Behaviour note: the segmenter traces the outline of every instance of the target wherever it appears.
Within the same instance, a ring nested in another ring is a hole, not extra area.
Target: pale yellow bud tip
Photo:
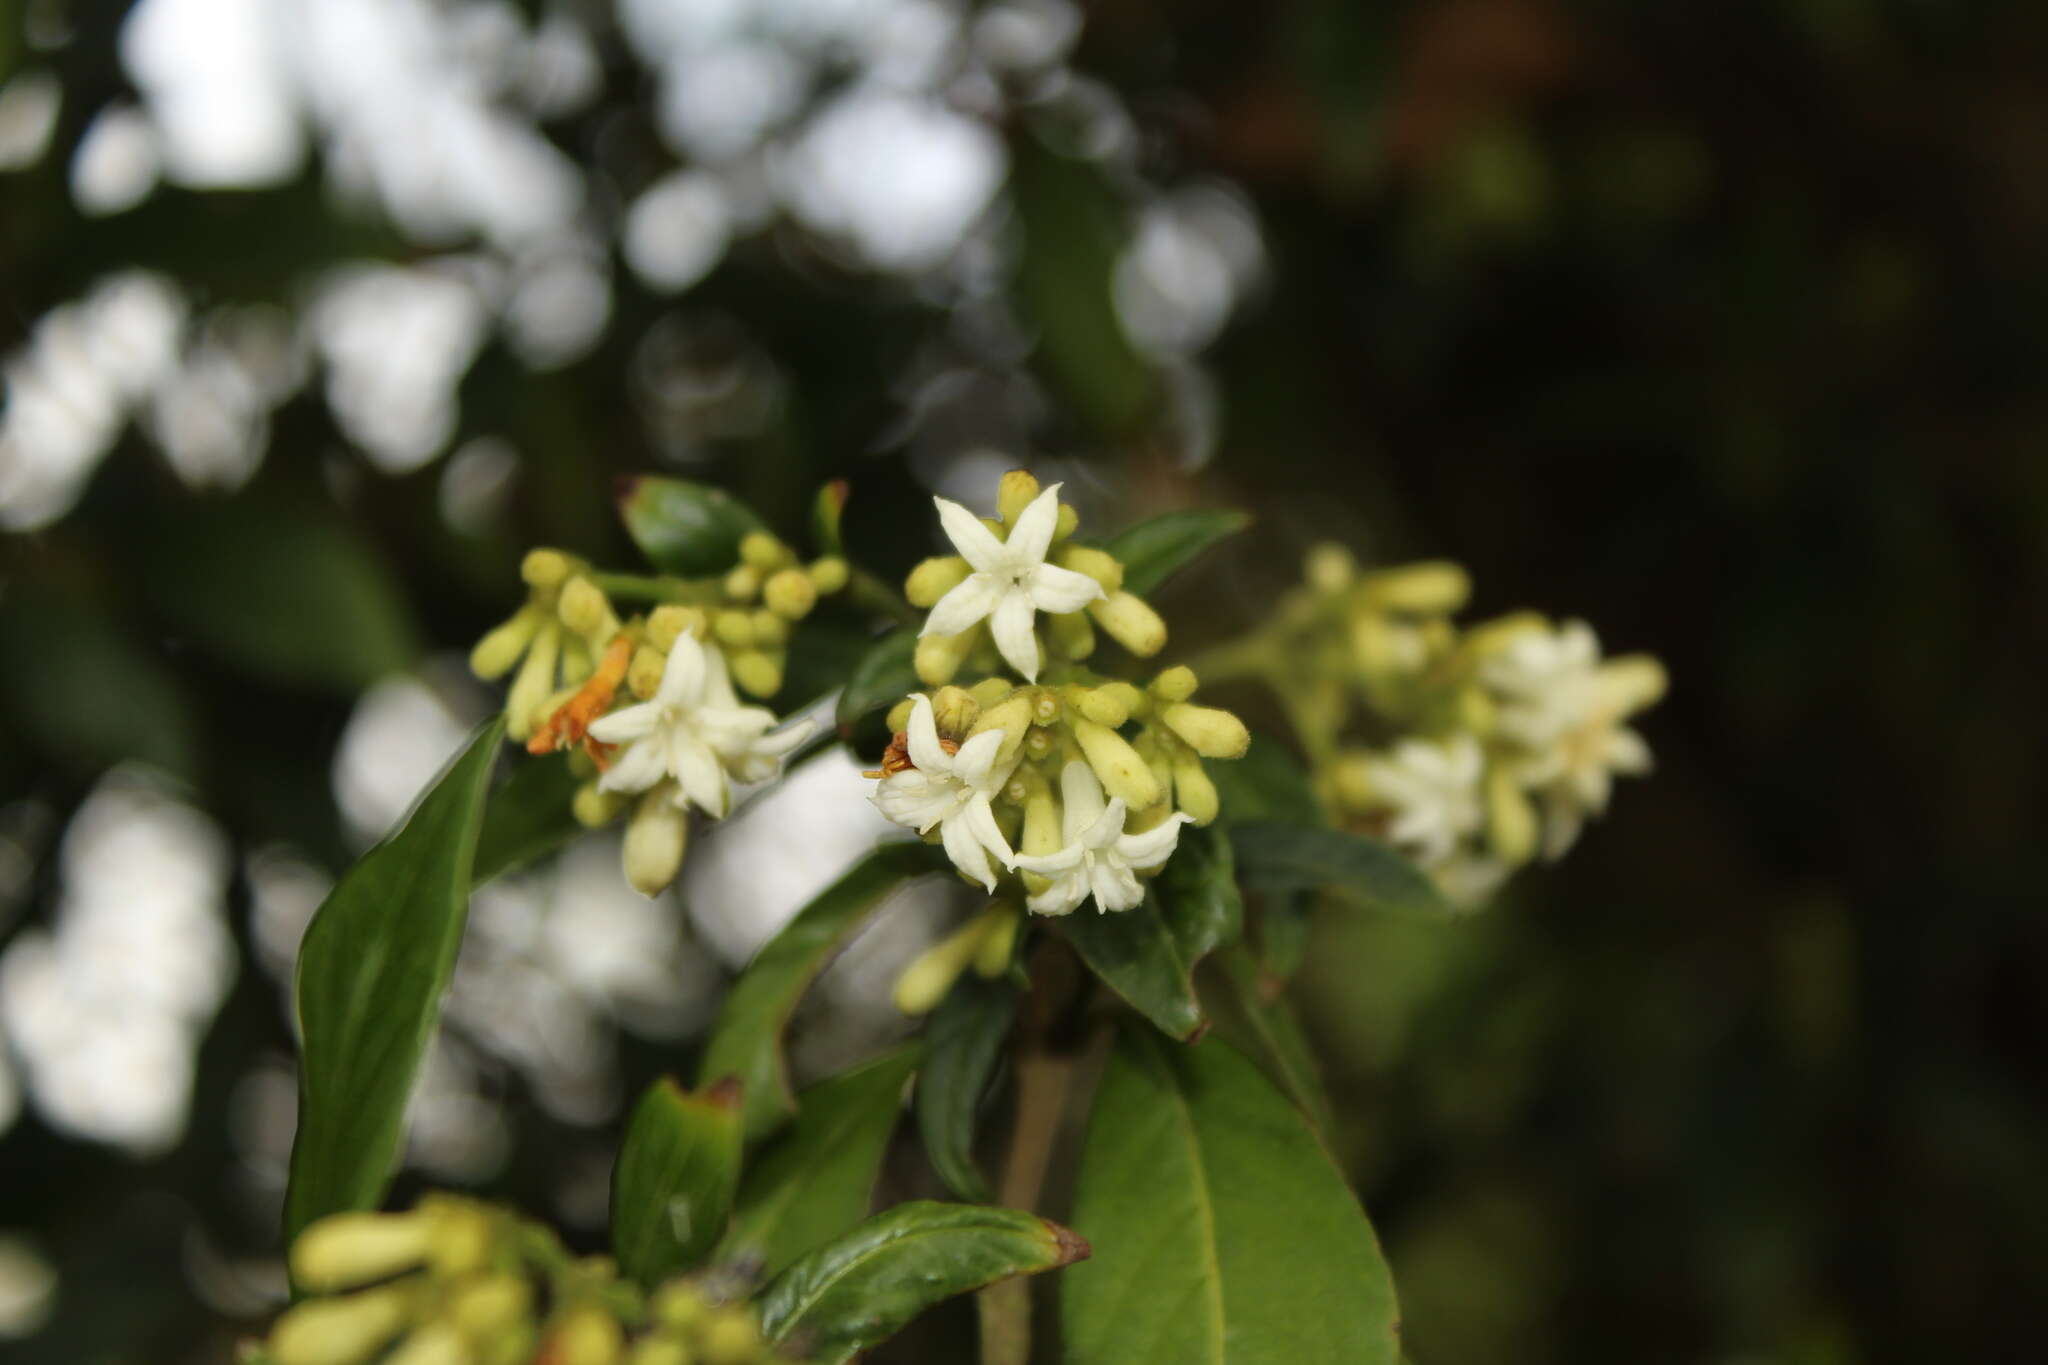
[[[645,896],[654,897],[674,881],[685,858],[688,830],[687,813],[674,803],[671,784],[662,783],[641,797],[628,824],[622,851],[623,870],[630,885]]]
[[[912,606],[922,609],[930,608],[968,576],[970,569],[966,561],[958,556],[928,558],[913,568],[905,582],[905,595]]]
[[[1183,750],[1173,766],[1172,773],[1177,808],[1188,816],[1198,825],[1208,825],[1220,812],[1220,796],[1198,757]]]
[[[521,566],[521,577],[530,586],[543,592],[559,587],[574,569],[574,563],[567,555],[555,550],[538,548],[531,551],[525,556]]]
[[[598,828],[615,819],[624,809],[630,799],[618,792],[602,790],[595,781],[587,781],[578,787],[572,799],[572,815],[583,828]]]
[[[606,1312],[594,1307],[576,1309],[562,1320],[551,1335],[551,1345],[542,1358],[560,1365],[615,1365],[623,1351],[623,1336],[619,1323]]]
[[[1013,525],[1024,510],[1040,493],[1041,487],[1038,480],[1028,471],[1018,469],[1006,472],[1000,480],[997,500],[999,515],[1004,522]]]
[[[921,636],[916,642],[913,663],[918,679],[931,687],[950,683],[981,634],[981,628],[977,626],[954,636],[931,635]]]
[[[788,552],[775,536],[765,531],[752,531],[743,537],[739,546],[739,553],[742,564],[751,567],[764,574],[776,570],[788,561]]]
[[[1167,637],[1166,626],[1156,611],[1140,598],[1126,591],[1117,591],[1091,604],[1088,610],[1097,624],[1128,651],[1141,657],[1150,657],[1164,647]]]
[[[735,1307],[717,1309],[705,1326],[698,1345],[703,1365],[752,1365],[762,1359],[763,1347],[758,1326],[751,1313]]]
[[[1061,566],[1094,579],[1106,593],[1116,592],[1123,587],[1124,566],[1107,552],[1087,546],[1071,545],[1062,549],[1058,558]]]
[[[1423,615],[1440,615],[1455,612],[1464,606],[1470,594],[1470,579],[1463,567],[1448,561],[1426,561],[1369,575],[1366,589],[1372,601],[1390,610]]]
[[[778,571],[767,580],[763,590],[763,600],[770,611],[791,620],[800,619],[813,609],[817,596],[817,589],[811,577],[802,570],[792,568]]]
[[[754,635],[752,614],[744,610],[731,609],[718,612],[713,622],[713,632],[718,642],[731,648],[745,648],[754,644]]]
[[[1169,703],[1185,701],[1194,694],[1198,685],[1197,674],[1187,665],[1179,665],[1162,671],[1153,681],[1151,687],[1154,694],[1162,701]]]
[[[1084,756],[1109,796],[1122,799],[1131,811],[1141,811],[1157,803],[1163,795],[1159,781],[1149,766],[1130,744],[1110,728],[1082,718],[1073,718],[1070,725]]]
[[[1222,709],[1196,706],[1183,702],[1166,706],[1162,712],[1162,719],[1172,731],[1205,758],[1232,759],[1242,756],[1250,744],[1248,728],[1233,714]]]
[[[1349,550],[1339,544],[1323,543],[1312,547],[1305,560],[1304,577],[1311,588],[1323,593],[1339,592],[1350,585],[1356,575],[1356,563]]]
[[[1537,815],[1532,803],[1506,768],[1497,765],[1488,775],[1487,790],[1488,837],[1496,855],[1512,866],[1527,862],[1536,852],[1539,833]]]
[[[935,725],[941,735],[955,739],[966,736],[979,718],[980,708],[970,693],[960,687],[948,685],[938,689],[931,698]]]
[[[383,1365],[472,1365],[474,1357],[462,1336],[452,1325],[436,1322],[419,1328],[412,1333],[384,1360]]]
[[[287,1310],[273,1326],[268,1343],[269,1355],[279,1365],[360,1365],[396,1336],[406,1323],[411,1297],[405,1289],[396,1286],[362,1292],[348,1297],[303,1302]]]
[[[808,571],[814,589],[820,595],[830,595],[845,589],[850,577],[849,565],[842,557],[825,557],[812,562]]]
[[[910,698],[904,698],[895,704],[886,715],[885,722],[888,729],[893,733],[900,733],[906,731],[910,717],[914,708],[914,701]]]
[[[470,669],[479,678],[488,681],[501,677],[516,665],[533,639],[542,622],[542,617],[537,610],[527,609],[518,613],[489,632],[478,641],[470,656]]]
[[[568,629],[580,636],[607,638],[618,629],[617,618],[606,595],[588,578],[579,576],[571,579],[563,586],[558,606],[558,616]]]
[[[778,655],[759,649],[746,649],[734,653],[730,660],[731,677],[741,690],[758,698],[772,697],[782,687],[783,671]]]
[[[759,592],[762,580],[760,572],[751,566],[743,564],[730,571],[725,577],[723,584],[724,591],[728,598],[736,602],[750,601]]]
[[[352,1288],[420,1264],[428,1255],[431,1228],[423,1215],[350,1212],[331,1215],[310,1225],[292,1245],[289,1260],[292,1277],[301,1288],[317,1294]]]

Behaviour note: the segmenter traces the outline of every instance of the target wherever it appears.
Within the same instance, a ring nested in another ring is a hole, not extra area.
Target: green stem
[[[594,585],[612,598],[659,603],[708,603],[718,600],[716,584],[668,576],[591,572],[588,576]]]

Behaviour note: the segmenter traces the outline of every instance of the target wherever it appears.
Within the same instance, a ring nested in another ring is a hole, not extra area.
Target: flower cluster
[[[289,1263],[294,1283],[309,1296],[280,1315],[263,1344],[243,1352],[244,1365],[356,1365],[376,1359],[387,1365],[525,1365],[536,1360],[576,1365],[768,1365],[788,1359],[763,1341],[756,1316],[740,1301],[750,1286],[739,1272],[676,1278],[647,1293],[621,1277],[608,1257],[573,1258],[551,1231],[500,1208],[461,1198],[430,1195],[408,1214],[340,1213],[314,1222],[291,1245]]]
[[[721,578],[695,580],[600,574],[560,551],[531,551],[521,569],[530,591],[528,604],[482,639],[471,654],[472,669],[486,680],[513,674],[506,702],[507,731],[536,754],[566,749],[587,779],[575,798],[576,816],[586,826],[600,826],[630,809],[623,856],[627,878],[651,896],[674,880],[686,851],[690,808],[716,819],[730,812],[732,784],[765,781],[810,733],[809,721],[786,725],[768,707],[742,703],[740,693],[768,699],[781,689],[790,631],[824,595],[844,588],[850,575],[843,559],[825,558],[804,567],[775,537],[756,531],[740,542],[740,562]],[[647,613],[621,621],[613,595],[650,601]]]
[[[1218,796],[1201,760],[1238,758],[1250,742],[1244,726],[1231,713],[1192,704],[1197,677],[1186,667],[1168,668],[1144,686],[1106,678],[1083,665],[1095,651],[1097,627],[1136,657],[1155,656],[1166,643],[1166,627],[1151,607],[1123,587],[1124,566],[1106,551],[1074,543],[1075,515],[1058,501],[1058,484],[1041,490],[1029,473],[1006,474],[998,498],[1001,520],[984,521],[956,503],[936,498],[941,523],[959,554],[920,563],[906,586],[911,602],[930,609],[914,656],[918,677],[932,689],[904,699],[889,715],[895,738],[878,772],[874,803],[890,819],[940,843],[963,876],[993,893],[1011,877],[1033,913],[1065,916],[1092,898],[1098,911],[1128,911],[1145,899],[1141,879],[1172,856],[1183,824],[1208,824],[1218,813]],[[971,957],[1003,921],[993,914],[972,939],[953,940],[955,954]],[[966,670],[989,674],[967,688],[954,683]]]

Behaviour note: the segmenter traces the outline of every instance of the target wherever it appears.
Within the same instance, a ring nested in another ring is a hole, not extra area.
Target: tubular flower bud
[[[1096,624],[1130,652],[1141,657],[1150,657],[1165,646],[1167,635],[1166,626],[1157,613],[1139,597],[1126,591],[1118,591],[1090,605],[1088,609]]]
[[[965,737],[973,728],[979,717],[979,706],[967,691],[955,686],[943,686],[932,695],[935,724],[940,735],[951,738]]]
[[[692,1365],[692,1359],[688,1349],[680,1339],[663,1336],[650,1336],[637,1343],[627,1357],[627,1365]]]
[[[1106,551],[1086,546],[1068,545],[1061,552],[1057,561],[1064,567],[1086,575],[1099,583],[1105,593],[1114,593],[1122,589],[1125,570],[1123,565]]]
[[[622,853],[623,869],[629,884],[645,896],[654,897],[674,881],[684,860],[688,835],[687,813],[675,803],[672,785],[665,782],[650,789],[640,798],[627,827]]]
[[[1094,688],[1073,687],[1068,692],[1068,703],[1087,719],[1112,729],[1122,725],[1129,719],[1129,709],[1123,698],[1108,687]]]
[[[1070,505],[1061,503],[1053,535],[1054,542],[1059,543],[1071,537],[1078,527],[1078,512]]]
[[[1013,956],[1022,918],[1014,904],[1000,904],[987,912],[990,924],[975,955],[973,966],[976,974],[986,979],[998,977],[1006,971]]]
[[[508,692],[506,711],[508,736],[522,743],[531,736],[537,721],[536,711],[550,698],[560,651],[561,629],[558,623],[550,621],[540,627]]]
[[[466,1336],[475,1340],[487,1340],[507,1332],[519,1325],[531,1310],[533,1297],[531,1287],[523,1276],[512,1273],[499,1273],[478,1277],[464,1284],[449,1300],[447,1318]]]
[[[1131,718],[1141,718],[1150,713],[1151,703],[1147,693],[1130,683],[1118,680],[1102,684],[1097,690],[1113,699],[1124,708],[1127,716]]]
[[[575,564],[568,556],[557,550],[538,548],[529,552],[523,559],[520,572],[523,580],[534,589],[545,592],[559,588],[574,570]]]
[[[1242,721],[1230,712],[1216,708],[1202,707],[1182,702],[1164,706],[1161,716],[1167,726],[1198,753],[1207,758],[1230,759],[1241,757],[1249,746],[1250,736]]]
[[[1363,591],[1368,600],[1388,610],[1419,615],[1444,615],[1461,609],[1470,596],[1470,579],[1463,567],[1448,561],[1427,561],[1371,574],[1366,578]]]
[[[1464,651],[1476,658],[1484,659],[1500,653],[1519,638],[1550,629],[1548,619],[1531,610],[1511,614],[1476,626],[1464,633]]]
[[[790,620],[766,608],[751,613],[754,640],[757,645],[768,648],[774,648],[786,645],[790,636]]]
[[[384,1360],[383,1365],[471,1365],[474,1357],[458,1331],[447,1323],[435,1322],[416,1329]]]
[[[759,649],[743,649],[732,655],[730,661],[731,676],[736,684],[744,691],[756,697],[769,698],[781,689],[783,674],[782,665],[778,656]]]
[[[1330,594],[1340,592],[1350,585],[1356,576],[1356,563],[1348,548],[1334,543],[1322,543],[1311,548],[1305,560],[1304,577],[1311,588],[1320,593]]]
[[[578,576],[567,581],[562,588],[557,610],[562,623],[573,633],[601,647],[619,628],[619,622],[606,595],[587,577]]]
[[[406,1324],[413,1298],[407,1287],[390,1286],[344,1297],[303,1302],[287,1310],[273,1326],[268,1342],[268,1352],[278,1365],[360,1365],[394,1338]]]
[[[1032,726],[1034,716],[1033,697],[1021,688],[996,705],[983,708],[969,733],[969,737],[992,731],[1003,731],[1004,738],[996,759],[997,766],[1002,766],[1016,756]]]
[[[572,814],[581,827],[593,829],[601,827],[616,818],[626,807],[628,800],[623,794],[601,789],[595,780],[585,782],[578,787],[572,799]]]
[[[1127,742],[1113,730],[1084,718],[1073,718],[1069,724],[1090,767],[1110,797],[1122,800],[1131,811],[1142,810],[1158,802],[1164,793],[1149,766]]]
[[[810,576],[800,569],[790,568],[778,571],[769,578],[763,588],[763,599],[768,609],[780,616],[791,620],[800,619],[809,613],[816,603],[817,589]]]
[[[702,608],[672,604],[657,606],[648,616],[645,629],[645,641],[664,656],[678,637],[685,632],[693,633],[701,638],[708,633],[709,623],[707,615]]]
[[[596,1307],[581,1307],[564,1316],[549,1335],[549,1348],[545,1358],[560,1365],[616,1365],[622,1353],[623,1335],[619,1324],[607,1313]]]
[[[1189,816],[1198,825],[1206,825],[1212,822],[1220,811],[1220,800],[1215,786],[1202,765],[1200,758],[1192,753],[1183,751],[1173,764],[1173,780],[1177,808]]]
[[[927,558],[915,567],[906,580],[905,595],[911,605],[920,609],[927,609],[933,606],[950,591],[966,580],[971,570],[967,562],[961,555]]]
[[[1517,866],[1528,861],[1536,852],[1539,833],[1537,811],[1505,765],[1496,765],[1488,775],[1486,792],[1488,837],[1495,854],[1510,866]]]
[[[743,610],[731,609],[718,612],[713,623],[714,635],[719,643],[730,648],[741,649],[752,646],[755,642],[751,612]]]
[[[764,531],[754,531],[746,534],[739,543],[739,555],[742,563],[765,574],[782,567],[791,557],[788,551],[774,535]]]
[[[1653,705],[1661,699],[1667,690],[1668,682],[1666,671],[1659,660],[1647,654],[1634,654],[1614,658],[1602,663],[1596,675],[1596,686],[1602,704],[1625,717]]]
[[[844,589],[850,578],[849,566],[843,558],[828,556],[814,561],[809,567],[808,572],[815,591],[820,595],[832,595]]]
[[[898,978],[891,996],[898,1010],[905,1015],[918,1016],[928,1013],[941,1003],[960,975],[976,957],[991,926],[985,915],[978,915],[914,960]]]
[[[422,1207],[430,1221],[430,1265],[436,1273],[446,1276],[464,1275],[480,1268],[488,1256],[495,1232],[494,1220],[482,1207],[465,1201],[440,1199]]]
[[[979,707],[988,708],[1008,698],[1016,690],[1011,680],[997,676],[983,679],[968,689],[970,695]]]
[[[524,654],[544,620],[544,614],[539,608],[529,605],[482,637],[473,649],[470,658],[470,668],[477,677],[486,681],[495,680],[511,670]]]
[[[997,501],[999,516],[1004,523],[1014,525],[1023,512],[1041,492],[1039,481],[1027,470],[1017,469],[1005,472],[999,483]]]
[[[1152,681],[1151,690],[1162,702],[1173,703],[1188,701],[1198,687],[1198,679],[1193,670],[1185,665],[1178,665],[1163,671]]]
[[[1332,798],[1346,811],[1361,812],[1373,809],[1380,803],[1373,786],[1371,777],[1374,760],[1370,753],[1358,749],[1339,754],[1328,768]]]
[[[665,666],[665,653],[652,644],[652,631],[649,630],[649,643],[642,644],[633,654],[626,677],[627,687],[637,699],[644,700],[653,697],[658,689]]]
[[[700,1330],[710,1311],[710,1304],[699,1287],[687,1281],[677,1280],[665,1284],[656,1290],[650,1305],[653,1319],[664,1329],[693,1334]]]
[[[913,709],[913,698],[906,697],[898,702],[890,709],[885,718],[885,724],[892,734],[904,732]]]
[[[928,685],[937,686],[951,682],[969,653],[982,636],[982,630],[978,625],[955,635],[925,635],[917,639],[914,656],[914,668],[919,679]]]
[[[736,602],[750,601],[760,591],[762,575],[752,567],[744,564],[734,568],[725,576],[722,587],[727,597]]]
[[[305,1229],[291,1246],[289,1261],[292,1278],[302,1289],[319,1294],[353,1288],[421,1264],[428,1254],[431,1228],[423,1214],[389,1214],[347,1212],[324,1217]]]
[[[1076,612],[1048,616],[1046,623],[1049,643],[1054,653],[1069,660],[1078,661],[1091,657],[1096,647],[1096,638],[1093,626],[1086,614]]]
[[[700,1352],[704,1365],[753,1365],[762,1358],[764,1347],[757,1324],[751,1313],[739,1308],[722,1308],[715,1311],[707,1323],[700,1342]]]

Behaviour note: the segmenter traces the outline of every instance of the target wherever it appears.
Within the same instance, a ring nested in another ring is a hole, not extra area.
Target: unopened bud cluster
[[[649,1294],[619,1275],[608,1257],[572,1258],[549,1230],[499,1208],[461,1198],[431,1195],[408,1214],[342,1213],[310,1225],[291,1246],[289,1264],[295,1284],[309,1296],[280,1315],[262,1346],[243,1354],[248,1365],[525,1365],[767,1365],[790,1359],[763,1341],[757,1318],[741,1299],[750,1285],[735,1274],[710,1273],[667,1281]]]

